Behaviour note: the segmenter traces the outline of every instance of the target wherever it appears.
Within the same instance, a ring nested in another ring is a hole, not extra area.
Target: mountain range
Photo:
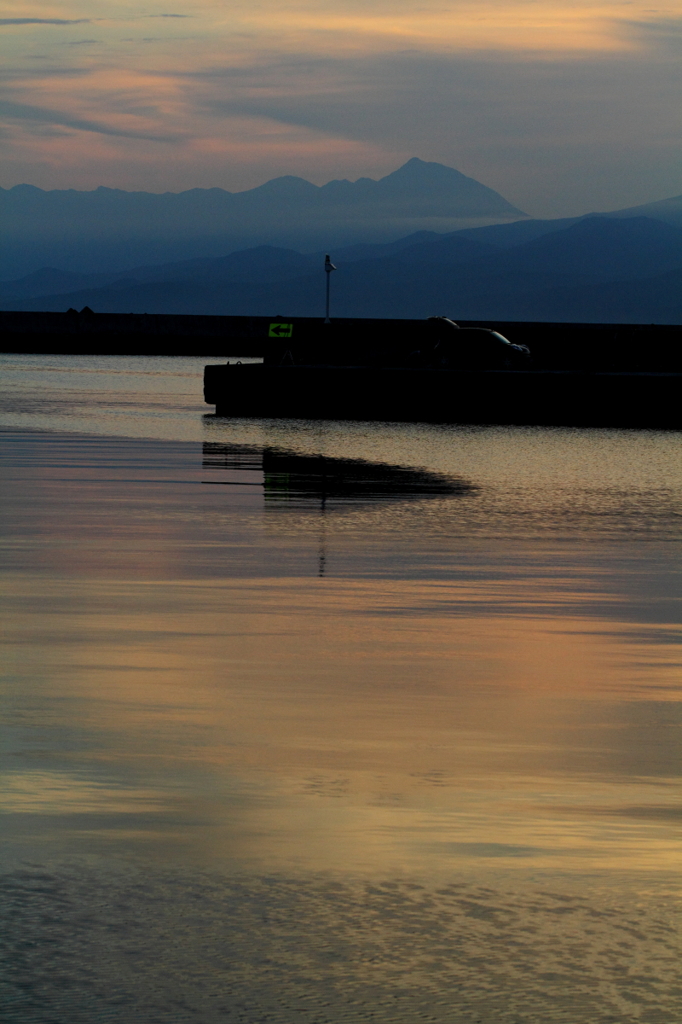
[[[45,191],[26,184],[0,191],[0,219],[3,226],[0,277],[18,276],[46,265],[57,265],[67,270],[108,272],[144,263],[214,255],[264,244],[307,250],[365,242],[387,242],[420,229],[446,232],[461,228],[522,219],[527,216],[493,190],[454,169],[415,158],[378,181],[364,177],[356,181],[336,180],[319,187],[299,177],[279,177],[251,190],[233,193],[217,188],[158,194],[101,188],[90,191],[60,190]]]
[[[369,194],[388,212],[392,195],[393,209],[450,210],[493,209],[496,202],[506,220],[444,232],[423,229],[389,241],[356,241],[333,248],[332,313],[337,316],[418,318],[441,313],[466,320],[508,320],[682,323],[682,197],[606,214],[547,221],[529,219],[488,189],[447,168],[414,160],[379,182],[333,183],[320,189],[292,186],[302,179],[276,179],[265,192],[316,196],[325,191],[344,198],[349,225],[361,209],[370,207]],[[59,311],[87,306],[98,312],[126,312],[299,316],[318,316],[323,312],[324,250],[305,252],[291,246],[260,244],[221,255],[143,264],[120,271],[98,270],[94,274],[62,267],[45,267],[0,285],[0,309]],[[57,193],[70,198],[74,206],[97,193]],[[454,197],[455,186],[462,194],[459,208]]]
[[[420,318],[439,313],[466,320],[519,320],[682,324],[682,228],[646,217],[614,218],[593,216],[551,229],[551,222],[541,222],[546,230],[532,238],[503,245],[481,240],[487,229],[441,235],[424,231],[384,245],[356,245],[333,254],[337,269],[332,278],[332,311],[336,316]],[[0,287],[0,309],[60,311],[87,306],[98,312],[313,316],[323,313],[324,253],[304,254],[291,249],[262,246],[216,258],[205,258],[138,268],[120,275],[77,275],[48,268]]]

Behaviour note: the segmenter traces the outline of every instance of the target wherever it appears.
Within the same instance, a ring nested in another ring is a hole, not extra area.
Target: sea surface
[[[2,1019],[10,1024],[235,1024],[461,1024],[670,1024],[682,1020],[680,965],[682,434],[656,431],[222,419],[201,402],[201,372],[216,357],[176,358],[0,356],[2,519]]]

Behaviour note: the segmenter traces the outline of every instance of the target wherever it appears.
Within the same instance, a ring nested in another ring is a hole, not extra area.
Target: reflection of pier
[[[325,576],[327,564],[327,518],[328,514],[352,508],[391,503],[462,496],[473,493],[477,488],[465,481],[425,469],[398,466],[359,459],[345,459],[319,455],[303,455],[270,447],[243,446],[204,441],[202,466],[210,470],[226,471],[230,479],[204,481],[204,483],[263,486],[265,510],[271,512],[311,512],[319,514],[318,563],[318,576]]]
[[[470,484],[426,470],[365,461],[358,459],[342,459],[319,455],[307,456],[265,449],[263,455],[266,500],[292,503],[317,504],[321,510],[342,506],[401,501],[428,497],[461,494],[471,490]]]
[[[205,442],[203,448],[203,464],[206,468],[230,471],[234,474],[262,470],[266,508],[280,509],[295,508],[316,510],[323,512],[352,506],[396,502],[427,498],[464,495],[475,490],[470,483],[425,469],[399,466],[360,459],[345,459],[323,455],[303,455],[270,447],[244,446]]]

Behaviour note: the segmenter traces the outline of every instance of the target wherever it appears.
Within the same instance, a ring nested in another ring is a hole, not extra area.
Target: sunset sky
[[[219,186],[236,192],[281,174],[296,174],[320,184],[337,177],[383,176],[413,156],[446,163],[500,191],[510,202],[535,216],[557,216],[620,208],[682,193],[682,17],[678,3],[651,9],[641,0],[564,3],[559,0],[426,0],[419,5],[401,0],[306,0],[218,3],[213,0],[185,0],[178,6],[141,6],[120,0],[67,0],[58,4],[15,1],[3,8],[2,188],[25,182],[44,188],[90,189],[100,185],[157,192]]]

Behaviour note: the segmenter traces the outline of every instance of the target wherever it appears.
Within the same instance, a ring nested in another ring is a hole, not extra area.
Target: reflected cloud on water
[[[7,866],[2,898],[11,909],[12,1024],[175,1021],[360,1024],[553,1022],[558,1024],[667,1023],[680,1017],[671,891],[679,865],[679,541],[680,441],[654,433],[261,422],[221,423],[178,418],[176,394],[164,409],[174,437],[150,441],[150,416],[124,419],[144,440],[117,436],[93,392],[90,414],[101,435],[65,433],[66,418],[0,437],[6,485],[3,543],[6,777],[1,793]]]

